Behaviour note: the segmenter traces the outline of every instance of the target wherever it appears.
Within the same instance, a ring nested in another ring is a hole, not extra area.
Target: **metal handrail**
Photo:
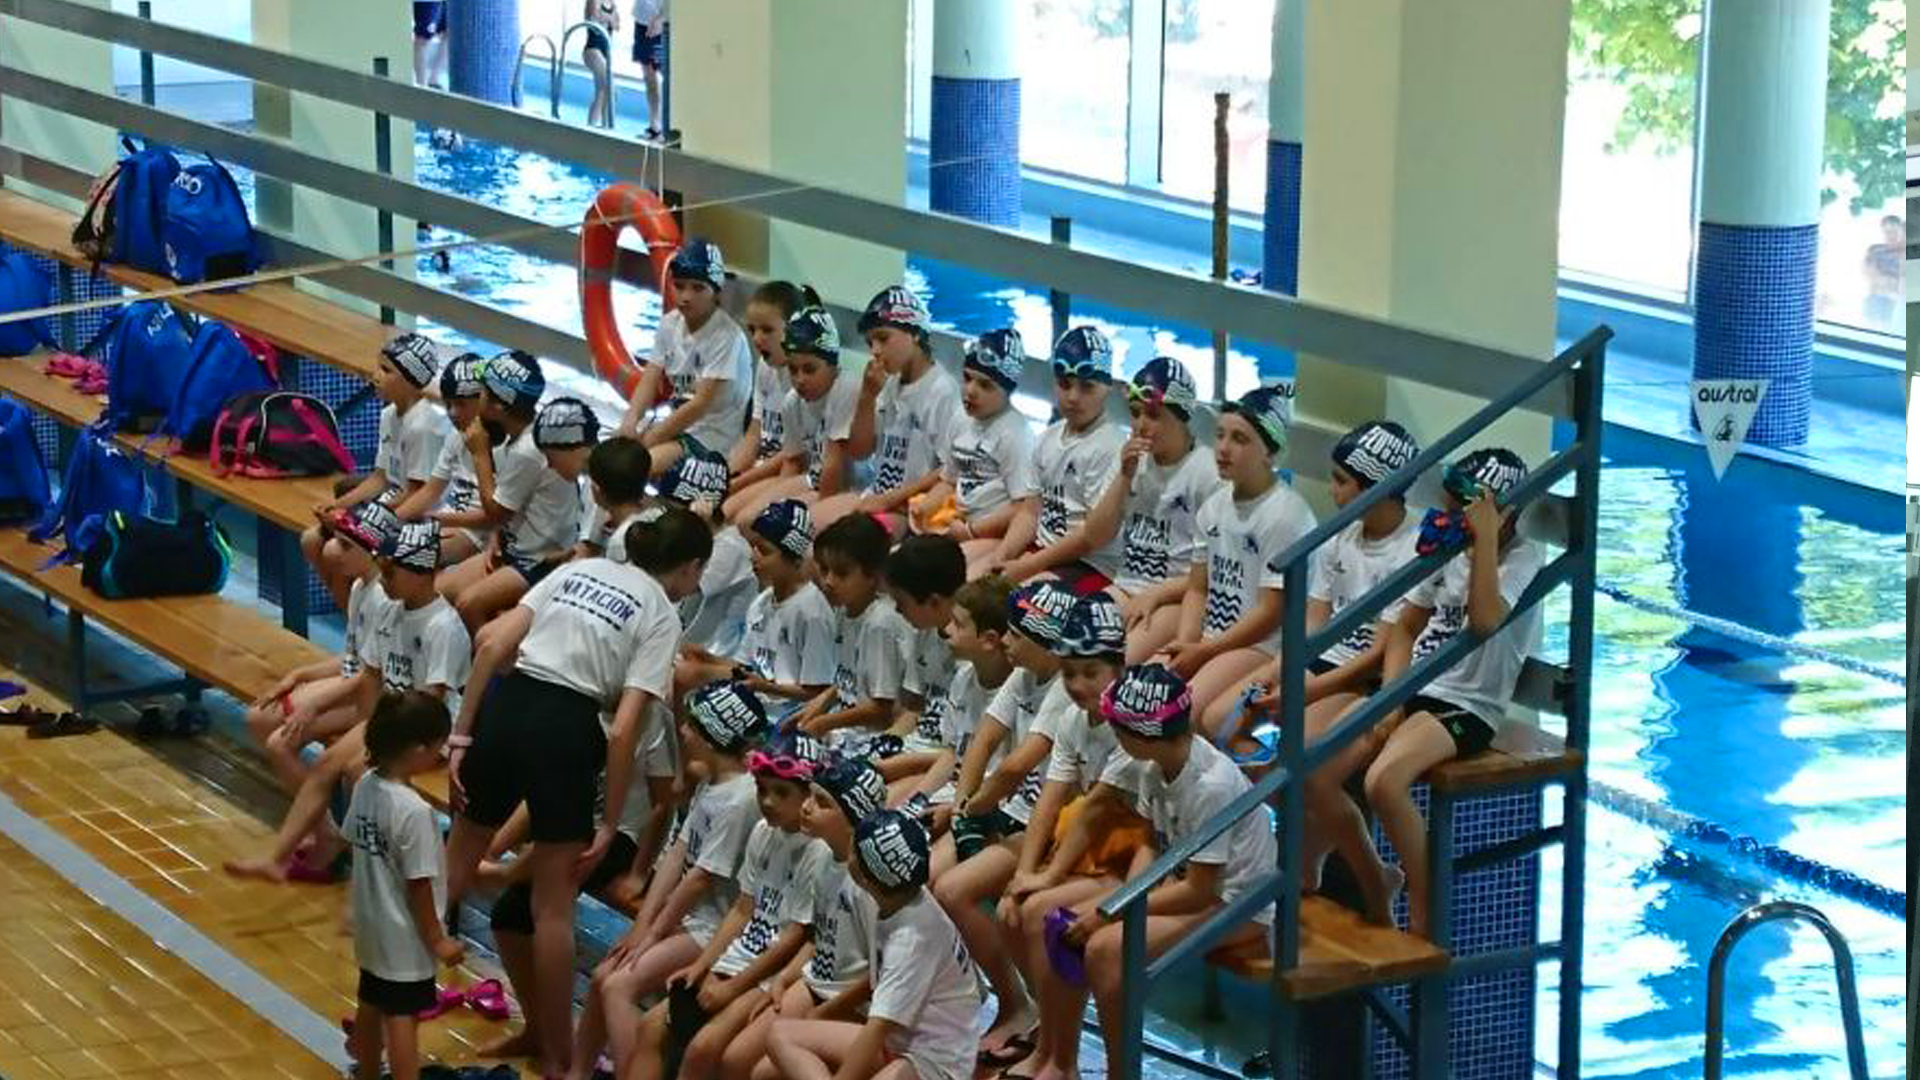
[[[1865,1050],[1852,955],[1848,942],[1822,911],[1795,901],[1775,901],[1750,907],[1734,917],[1722,932],[1714,948],[1709,965],[1704,1080],[1720,1080],[1724,1071],[1725,987],[1727,964],[1734,949],[1751,931],[1772,921],[1800,921],[1811,925],[1824,936],[1833,954],[1851,1080],[1870,1080]]]
[[[1391,323],[1384,319],[1063,246],[950,216],[815,186],[669,150],[676,190],[698,192],[703,200],[750,200],[753,211],[888,247],[914,252],[1018,280],[1035,281],[1127,309],[1208,326],[1247,339],[1339,359],[1341,363],[1486,399],[1495,398],[1538,370],[1538,358]],[[575,125],[558,123],[507,107],[386,80],[285,52],[62,0],[0,0],[0,13],[101,40],[174,57],[244,77],[547,155],[610,173],[632,176],[639,148],[634,142]],[[1523,408],[1562,419],[1573,416],[1572,387],[1564,381],[1541,389]]]
[[[560,115],[560,84],[559,79],[560,49],[547,34],[532,34],[521,43],[516,59],[510,91],[511,101],[515,108],[522,108],[524,97],[523,78],[528,49],[536,43],[544,42],[550,77],[550,116],[557,120]]]
[[[1301,852],[1302,778],[1306,777],[1486,639],[1466,627],[1346,714],[1308,748],[1304,741],[1306,659],[1363,617],[1381,609],[1415,579],[1458,552],[1461,546],[1426,557],[1392,575],[1354,604],[1358,613],[1310,637],[1305,628],[1308,559],[1313,552],[1397,486],[1383,482],[1280,556],[1284,575],[1280,675],[1282,749],[1273,769],[1184,840],[1169,847],[1147,869],[1102,899],[1099,912],[1122,923],[1121,1056],[1111,1066],[1114,1077],[1132,1080],[1140,1075],[1139,1041],[1144,1029],[1146,994],[1172,960],[1148,962],[1146,951],[1147,898],[1151,889],[1249,813],[1259,813],[1279,796],[1280,838],[1277,868],[1246,895],[1191,930],[1169,955],[1175,960],[1201,954],[1266,901],[1274,904],[1274,992],[1285,993],[1280,980],[1298,964],[1300,887],[1297,873]],[[1519,405],[1538,385],[1571,374],[1578,414],[1576,440],[1527,477],[1506,503],[1517,512],[1571,471],[1577,477],[1565,552],[1541,569],[1493,633],[1497,633],[1565,583],[1573,587],[1573,624],[1569,637],[1569,668],[1575,673],[1566,708],[1569,749],[1585,750],[1588,731],[1601,419],[1600,404],[1608,329],[1588,333],[1535,375],[1478,411],[1396,475],[1409,480]],[[1563,913],[1560,1077],[1578,1077],[1579,1043],[1580,915],[1571,908]],[[1564,778],[1567,794],[1562,839],[1570,846],[1562,885],[1574,905],[1584,877],[1574,848],[1584,835],[1584,769]],[[1269,1031],[1269,1050],[1279,1076],[1295,1053],[1292,1009],[1283,1007]]]
[[[555,103],[554,117],[558,117],[558,103],[560,94],[563,61],[575,32],[590,31],[596,28],[605,31],[605,27],[588,20],[582,20],[567,27],[562,36],[560,45],[553,62],[552,84]],[[595,91],[596,97],[603,81],[607,84],[611,96],[612,79],[611,58],[609,55],[607,71],[603,76],[595,76]],[[611,129],[614,125],[612,99],[610,95],[608,113],[604,123],[589,125]]]

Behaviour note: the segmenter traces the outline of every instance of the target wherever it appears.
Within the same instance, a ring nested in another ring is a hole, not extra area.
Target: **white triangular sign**
[[[1729,464],[1745,440],[1749,428],[1770,383],[1768,379],[1697,379],[1692,381],[1691,392],[1696,420],[1707,449],[1715,479],[1721,479]]]

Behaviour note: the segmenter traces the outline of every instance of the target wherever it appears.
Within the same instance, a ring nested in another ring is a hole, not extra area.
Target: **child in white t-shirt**
[[[533,425],[508,441],[497,454],[498,474],[490,466],[479,469],[481,497],[492,517],[497,509],[505,514],[488,550],[468,564],[480,559],[484,574],[459,587],[453,600],[472,631],[512,605],[572,555],[582,518],[581,482],[592,447],[599,441],[599,420],[588,404],[576,398],[558,398],[543,404]],[[450,575],[441,582],[445,592],[455,579]],[[491,375],[497,360],[489,363],[488,379]],[[468,563],[452,573],[460,575]]]
[[[1112,379],[1112,351],[1106,337],[1090,325],[1069,329],[1054,346],[1052,361],[1058,419],[1042,434],[1035,450],[1033,471],[1037,493],[1027,498],[1021,521],[1012,528],[986,566],[1002,565],[1007,576],[1018,582],[1045,573],[1058,577],[1077,595],[1112,588],[1121,566],[1117,536],[1095,546],[1083,526],[1089,512],[1118,474],[1127,430],[1108,421],[1106,410]]]
[[[736,480],[735,492],[723,509],[730,519],[744,525],[772,500],[794,497],[810,504],[848,490],[853,462],[871,453],[874,441],[874,402],[861,392],[862,381],[841,369],[840,338],[832,315],[821,306],[802,308],[785,324],[783,343],[789,387],[779,407],[785,447],[772,459]]]
[[[358,1079],[380,1078],[383,1056],[394,1080],[418,1080],[417,1013],[436,1004],[435,972],[440,964],[455,965],[465,956],[462,944],[447,934],[440,918],[444,905],[441,841],[431,806],[407,784],[410,776],[435,768],[450,726],[446,704],[426,693],[410,692],[384,694],[369,720],[366,750],[373,766],[355,786],[343,827],[354,854],[349,898],[356,960],[360,969],[355,1020],[348,1042]]]
[[[972,1080],[977,1042],[973,1027],[981,1005],[976,972],[956,928],[925,888],[930,864],[926,831],[917,821],[896,811],[884,810],[863,819],[856,832],[851,872],[855,881],[875,898],[878,915],[872,973],[873,991],[865,1024],[810,1020],[776,1020],[769,1038],[769,1054],[783,1076],[816,1076],[829,1069],[841,1076],[928,1080]]]
[[[474,353],[465,353],[446,364],[439,377],[440,402],[449,424],[427,481],[397,504],[396,512],[402,520],[420,520],[430,514],[443,524],[441,564],[450,567],[481,551],[492,533],[480,502],[472,453],[463,434],[479,418],[483,387],[480,371],[484,361]]]
[[[1100,547],[1118,540],[1122,552],[1116,581],[1128,630],[1127,660],[1138,663],[1167,646],[1177,633],[1191,565],[1202,560],[1203,538],[1198,527],[1198,511],[1222,487],[1212,456],[1198,448],[1188,425],[1198,405],[1197,390],[1187,368],[1172,358],[1158,357],[1137,371],[1128,390],[1133,435],[1121,449],[1119,473],[1087,515],[1085,531],[1088,542]]]
[[[1451,465],[1445,475],[1446,513],[1464,516],[1469,546],[1409,594],[1389,637],[1381,673],[1382,683],[1394,681],[1411,666],[1415,640],[1436,623],[1453,623],[1480,643],[1405,703],[1397,726],[1390,717],[1380,727],[1391,733],[1365,776],[1365,792],[1400,860],[1408,891],[1409,933],[1427,935],[1429,872],[1424,821],[1412,799],[1411,786],[1430,768],[1457,757],[1468,757],[1488,749],[1499,733],[1528,651],[1538,642],[1543,609],[1537,604],[1502,627],[1544,563],[1537,545],[1518,537],[1510,497],[1526,476],[1526,463],[1509,449],[1489,448],[1473,451]],[[1391,880],[1376,854],[1355,870],[1364,882],[1370,872]]]
[[[1011,405],[1011,394],[1018,388],[1026,361],[1023,341],[1015,329],[994,330],[968,342],[963,353],[961,399],[966,416],[954,424],[949,448],[943,459],[941,484],[913,501],[912,525],[915,532],[943,534],[962,541],[969,563],[979,564],[1001,547],[998,543],[1035,489],[1032,460],[1032,430],[1027,418]]]
[[[656,882],[629,930],[594,970],[589,993],[575,1032],[571,1060],[582,1075],[609,1042],[621,1076],[637,1053],[642,1014],[640,998],[665,990],[669,978],[698,959],[721,926],[739,891],[741,863],[749,836],[761,818],[755,781],[746,769],[745,756],[765,733],[767,723],[763,707],[751,692],[728,680],[706,684],[689,695],[685,709],[691,737],[683,740],[693,767],[706,778],[694,793],[676,839],[655,871]]]
[[[1315,518],[1307,503],[1274,473],[1286,450],[1291,406],[1282,389],[1262,387],[1223,407],[1216,434],[1215,459],[1219,475],[1226,483],[1201,509],[1196,523],[1205,544],[1191,570],[1177,637],[1166,649],[1167,666],[1188,682],[1198,715],[1220,722],[1234,703],[1225,693],[1249,675],[1270,665],[1277,654],[1282,607],[1280,591],[1268,587],[1268,565],[1314,528]]]
[[[961,410],[959,388],[951,376],[933,360],[930,350],[931,317],[923,301],[904,286],[895,285],[881,291],[868,304],[857,327],[869,346],[870,359],[862,381],[859,409],[872,408],[875,419],[871,482],[862,493],[849,492],[821,500],[815,508],[815,518],[824,528],[852,511],[882,516],[891,535],[903,534],[910,500],[939,483],[942,457],[951,443],[951,428]]]
[[[342,494],[312,508],[317,523],[303,532],[300,547],[342,612],[346,609],[352,576],[344,572],[341,561],[349,557],[333,530],[342,513],[374,499],[395,506],[429,479],[447,429],[445,417],[426,400],[427,390],[440,370],[437,347],[422,335],[406,332],[384,345],[373,382],[374,391],[385,404],[380,412],[374,467],[360,482]]]
[[[744,615],[757,592],[752,566],[752,549],[740,530],[725,521],[719,511],[729,480],[723,458],[699,448],[682,453],[656,484],[656,494],[662,503],[684,507],[706,522],[712,531],[713,549],[700,578],[699,588],[680,603],[683,654],[706,660],[734,654],[744,629]]]
[[[893,728],[902,700],[902,685],[909,658],[910,630],[881,586],[888,545],[886,530],[870,517],[863,514],[845,517],[820,533],[813,547],[820,589],[839,613],[834,685],[811,701],[795,718],[799,727],[844,753],[858,756],[875,737]]]
[[[947,536],[909,536],[887,555],[883,570],[889,597],[912,632],[902,684],[902,701],[892,733],[912,742],[916,733],[929,736],[935,728],[921,726],[927,709],[943,696],[953,669],[953,656],[942,631],[951,622],[956,594],[965,583],[965,562],[960,543]]]
[[[615,435],[596,444],[588,455],[586,470],[590,495],[574,557],[604,556],[618,562],[627,562],[625,531],[647,501],[651,455],[638,439]]]
[[[882,770],[894,784],[894,804],[923,803],[930,832],[938,838],[945,834],[953,816],[958,764],[966,754],[978,720],[1016,671],[1007,653],[1009,599],[1014,586],[1003,577],[996,575],[967,582],[955,595],[946,636],[949,649],[957,661],[944,693],[931,699],[912,733],[906,737],[905,752],[880,764]],[[981,764],[982,773],[995,761]],[[1004,741],[996,753],[1004,754]]]
[[[809,577],[808,564],[813,545],[811,524],[805,504],[794,499],[774,502],[763,510],[745,534],[753,552],[753,571],[763,589],[748,607],[741,647],[734,658],[715,658],[681,681],[692,686],[739,671],[745,684],[766,701],[773,716],[784,717],[831,686],[834,672],[837,618],[825,596]]]
[[[641,438],[651,452],[656,477],[665,473],[683,453],[696,447],[723,460],[741,437],[753,385],[753,351],[739,325],[719,304],[726,275],[720,248],[709,240],[689,239],[668,263],[675,294],[675,307],[663,315],[655,338],[652,361],[645,366],[618,432]],[[670,408],[666,415],[643,427],[642,420],[662,402]]]
[[[934,847],[935,895],[957,926],[987,978],[1000,1007],[979,1049],[993,1057],[1003,1055],[1012,1040],[1030,1034],[1038,1018],[1017,966],[1022,958],[1009,955],[994,919],[980,905],[998,899],[1017,870],[1023,839],[1044,782],[1046,760],[1053,748],[1055,728],[1073,707],[1059,678],[1060,660],[1054,653],[1075,597],[1056,581],[1038,581],[1018,588],[1010,596],[1005,650],[1017,670],[1001,687],[976,727],[956,783],[955,814],[950,833]]]
[[[767,469],[786,445],[781,407],[790,388],[787,370],[788,356],[782,347],[787,321],[804,308],[822,304],[812,287],[785,281],[768,281],[756,289],[746,305],[742,324],[757,362],[754,366],[753,385],[746,429],[726,457],[734,479],[733,490],[739,492],[769,473]]]
[[[756,784],[762,820],[754,825],[742,858],[739,893],[723,921],[697,959],[667,979],[667,999],[645,1013],[635,1065],[619,1073],[634,1080],[660,1080],[665,1077],[705,1080],[715,1075],[730,1045],[760,1013],[774,1005],[773,982],[804,949],[823,903],[815,892],[833,855],[826,845],[801,830],[802,808],[809,797],[811,776],[826,763],[824,747],[809,736],[788,733],[775,736],[764,749],[749,751],[746,765]]]
[[[1229,757],[1193,730],[1191,698],[1184,681],[1162,665],[1128,667],[1103,696],[1103,712],[1129,762],[1114,785],[1131,794],[1152,830],[1151,841],[1142,848],[1142,857],[1149,860],[1177,845],[1247,792],[1251,783]],[[1268,813],[1256,808],[1194,854],[1180,876],[1168,878],[1147,893],[1146,949],[1149,959],[1161,956],[1195,928],[1248,891],[1277,865],[1277,845]],[[1070,922],[1062,935],[1064,946],[1084,951],[1086,979],[1097,1007],[1109,1061],[1119,1059],[1122,1030],[1122,925],[1101,915],[1098,909],[1106,894],[1100,891],[1066,908]],[[1262,949],[1269,938],[1271,907],[1222,936],[1217,949]],[[1066,1003],[1077,1017],[1084,1008],[1084,997]]]

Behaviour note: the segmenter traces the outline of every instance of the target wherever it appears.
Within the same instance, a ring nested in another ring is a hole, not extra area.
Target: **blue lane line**
[[[344,1069],[350,1064],[339,1029],[285,992],[228,951],[114,873],[43,822],[21,810],[10,798],[0,793],[0,831],[90,897],[142,931],[160,947],[177,956],[329,1065]]]

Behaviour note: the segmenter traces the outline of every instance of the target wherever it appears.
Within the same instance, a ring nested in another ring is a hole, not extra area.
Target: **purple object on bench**
[[[1056,907],[1046,917],[1044,928],[1044,946],[1051,965],[1059,977],[1074,987],[1082,988],[1086,986],[1085,958],[1083,951],[1068,944],[1064,937],[1066,930],[1078,917],[1067,907]]]

